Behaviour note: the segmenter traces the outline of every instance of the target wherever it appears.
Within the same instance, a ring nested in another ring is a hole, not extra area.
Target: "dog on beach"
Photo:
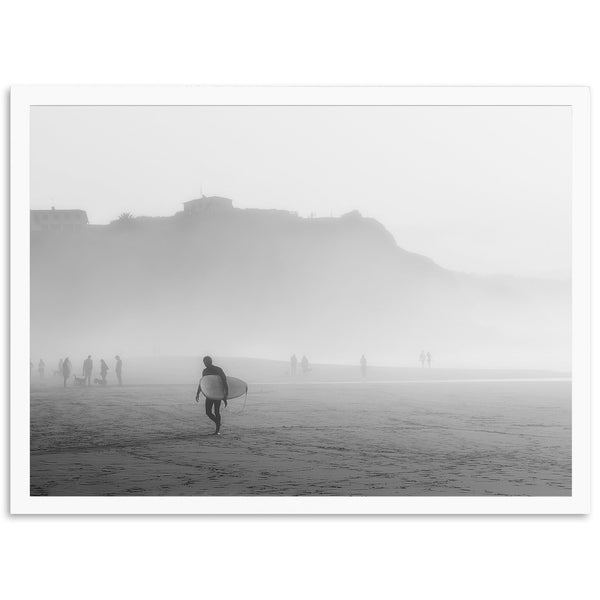
[[[86,385],[86,381],[85,377],[80,377],[74,376],[74,384],[78,386],[84,386]]]
[[[106,380],[101,379],[97,378],[94,379],[94,384],[102,385],[106,385]]]

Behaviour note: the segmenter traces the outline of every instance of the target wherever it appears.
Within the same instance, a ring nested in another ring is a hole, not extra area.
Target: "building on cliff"
[[[88,224],[88,219],[86,211],[77,209],[67,210],[56,210],[54,206],[49,210],[30,210],[30,231],[43,231],[47,230],[60,231],[75,231],[84,227]]]
[[[210,196],[208,197],[203,195],[201,198],[191,200],[183,203],[185,215],[193,215],[211,213],[228,211],[233,209],[233,204],[231,199],[215,196]]]

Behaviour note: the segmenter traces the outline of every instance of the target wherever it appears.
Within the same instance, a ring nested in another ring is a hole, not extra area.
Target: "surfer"
[[[364,355],[364,353],[361,357],[360,362],[361,368],[362,378],[366,378],[367,370],[367,361]]]
[[[220,377],[223,383],[224,391],[223,401],[226,408],[227,406],[227,399],[229,392],[226,375],[221,368],[213,364],[212,358],[209,356],[205,356],[203,360],[205,367],[202,373],[202,377],[210,375],[216,375]],[[221,421],[220,410],[221,400],[215,400],[206,398],[205,405],[206,414],[216,425],[215,435],[219,435],[220,431]],[[199,396],[201,392],[201,387],[199,383],[195,400],[199,403]]]

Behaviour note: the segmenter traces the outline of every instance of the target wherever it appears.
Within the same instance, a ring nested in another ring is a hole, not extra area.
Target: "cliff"
[[[404,251],[382,225],[355,212],[338,218],[307,219],[284,211],[229,209],[178,215],[172,217],[127,219],[69,234],[33,231],[31,241],[31,337],[33,354],[59,355],[96,353],[135,355],[196,355],[208,352],[241,356],[286,357],[293,352],[326,361],[356,361],[364,352],[374,362],[412,364],[422,349],[431,351],[435,359],[448,365],[570,368],[570,294],[568,282],[478,277],[445,270],[426,257]]]

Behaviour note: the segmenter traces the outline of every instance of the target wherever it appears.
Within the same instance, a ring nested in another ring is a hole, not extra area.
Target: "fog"
[[[451,111],[435,113],[436,128],[415,108],[413,123],[404,114],[360,111],[359,127],[344,110],[342,120],[331,108],[311,119],[304,112],[299,122],[307,124],[303,145],[293,144],[298,138],[297,112],[275,110],[276,120],[290,136],[296,159],[281,167],[281,154],[290,158],[267,112],[240,111],[230,120],[210,109],[213,124],[199,137],[198,128],[208,118],[201,110],[151,110],[159,131],[181,132],[182,122],[190,123],[185,159],[181,148],[144,131],[147,109],[127,108],[132,120],[126,127],[121,110],[35,107],[32,112],[32,208],[84,208],[92,223],[76,231],[31,231],[31,356],[35,366],[41,356],[51,370],[59,359],[69,355],[77,373],[84,356],[111,361],[117,353],[124,358],[124,373],[135,365],[138,380],[179,382],[198,369],[200,356],[210,354],[238,370],[266,377],[285,376],[290,355],[307,356],[314,367],[309,377],[350,376],[331,365],[357,365],[364,354],[371,368],[415,369],[421,350],[432,354],[432,369],[528,369],[570,371],[571,363],[570,232],[570,116],[564,110],[486,111],[463,109],[458,117]],[[232,207],[226,198],[210,197],[195,214],[180,212],[185,192],[217,173],[221,193],[237,188]],[[234,141],[233,123],[243,131],[254,130],[255,153],[245,144],[247,163],[242,169],[239,148],[227,152],[222,139]],[[247,197],[241,190],[250,168],[254,180],[269,181],[269,192],[258,202],[261,186],[249,185]],[[330,153],[344,146],[344,161],[337,155],[328,174],[325,154],[312,148],[322,142]],[[375,132],[386,140],[388,154],[366,150]],[[428,155],[431,161],[418,178],[405,167]],[[204,150],[202,162],[191,167],[195,140]],[[411,181],[411,196],[396,196],[401,180]],[[150,140],[166,161],[161,164],[146,146]],[[401,376],[400,371],[380,371],[382,378]],[[115,219],[135,205],[133,218]],[[346,194],[353,179],[361,193]],[[162,205],[151,189],[158,180]],[[360,150],[361,168],[356,170],[354,151]],[[332,114],[331,127],[315,128]],[[257,122],[265,127],[263,136],[256,135]],[[448,178],[450,156],[455,184]],[[107,122],[110,135],[98,133]],[[327,191],[316,199],[318,185]],[[465,136],[456,139],[459,124]]]
[[[204,194],[231,197],[239,208],[285,209],[302,215],[337,216],[355,210],[384,224],[402,248],[427,256],[447,269],[483,274],[568,277],[570,272],[571,174],[571,112],[569,107],[478,106],[432,107],[357,106],[269,107],[118,107],[37,107],[31,109],[31,208],[79,208],[87,211],[91,222],[107,224],[123,211],[150,216],[170,215],[181,209],[181,203]]]
[[[32,235],[31,284],[32,355],[82,357],[87,356],[198,356],[202,354],[286,360],[293,353],[306,356],[314,363],[357,364],[363,353],[372,365],[416,366],[420,350],[431,351],[437,367],[569,368],[570,342],[570,292],[568,282],[466,275],[445,270],[427,258],[403,251],[380,223],[354,213],[338,218],[310,219],[279,211],[231,209],[191,215],[180,214],[160,219],[134,219],[75,232],[36,232]]]

